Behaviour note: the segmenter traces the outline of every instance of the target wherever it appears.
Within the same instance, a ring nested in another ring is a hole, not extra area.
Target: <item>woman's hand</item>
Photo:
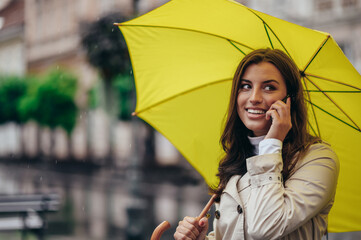
[[[197,222],[197,218],[191,217],[186,217],[181,221],[180,221],[178,226],[174,235],[174,239],[177,240],[204,240],[206,236],[208,229],[208,219],[205,217],[198,221]]]
[[[291,117],[290,112],[291,105],[291,101],[290,97],[288,97],[285,104],[283,101],[279,100],[272,104],[270,108],[266,113],[266,118],[268,121],[271,117],[272,119],[272,124],[266,136],[265,135],[265,139],[269,138],[273,138],[278,139],[283,142],[287,134],[292,127]]]

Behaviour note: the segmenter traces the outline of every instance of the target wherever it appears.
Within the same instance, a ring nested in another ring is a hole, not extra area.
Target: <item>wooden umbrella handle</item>
[[[159,240],[163,233],[171,227],[170,223],[167,221],[163,221],[162,223],[157,226],[153,232],[152,237],[151,235],[151,240]]]
[[[210,209],[213,204],[215,200],[216,195],[212,195],[212,196],[202,211],[197,218],[198,221],[205,216]]]
[[[159,240],[163,233],[171,227],[170,223],[167,221],[163,221],[162,223],[157,226],[153,232],[152,237],[151,235],[151,240]],[[198,221],[205,216],[213,204],[215,199],[215,195],[213,195],[204,208],[197,218],[196,217],[197,221]]]

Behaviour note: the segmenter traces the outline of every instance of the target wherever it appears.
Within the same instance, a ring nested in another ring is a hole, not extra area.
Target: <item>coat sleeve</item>
[[[247,159],[247,167],[250,175],[251,187],[247,209],[249,209],[245,217],[248,228],[248,234],[255,239],[275,239],[287,235],[301,226],[321,211],[334,196],[337,183],[339,169],[339,165],[337,157],[330,147],[325,144],[313,144],[304,157],[300,159],[296,167],[294,174],[286,181],[285,185],[282,184],[281,173],[283,167],[281,154],[269,154],[257,156]]]
[[[205,238],[205,240],[215,240],[215,236],[213,231],[209,233]]]

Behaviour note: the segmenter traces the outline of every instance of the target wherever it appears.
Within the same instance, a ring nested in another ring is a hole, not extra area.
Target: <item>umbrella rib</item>
[[[361,131],[359,127],[352,119],[338,104],[324,91],[322,91],[320,87],[315,83],[307,77],[305,78],[311,83],[322,93],[339,109],[356,127],[352,127],[358,130]],[[329,113],[328,114],[332,116],[333,116],[341,121],[340,119]],[[352,125],[345,123],[350,126]],[[322,109],[322,110],[326,112],[326,111]],[[315,106],[317,107],[316,104]]]
[[[171,100],[183,95],[184,95],[202,88],[213,85],[229,81],[232,81],[232,78],[225,78],[227,79],[223,79],[215,81],[211,83],[204,84],[196,87],[179,93],[171,96],[153,104],[147,107],[136,112],[133,112],[132,115],[139,115],[139,114],[148,110],[164,103]]]
[[[327,35],[326,39],[323,41],[318,49],[311,58],[310,60],[305,67],[302,72],[303,73],[305,73],[306,70],[310,65],[316,57],[326,43],[330,38],[330,35]]]
[[[316,107],[322,111],[338,120],[343,123],[356,130],[360,132],[361,132],[361,129],[357,127],[353,126],[350,124],[337,117],[329,112],[320,107],[306,99],[306,101],[307,101],[312,105]]]
[[[311,108],[313,115],[316,125],[318,134],[314,134],[317,135],[320,137],[321,137],[320,131],[317,118],[316,115],[313,105],[311,103]],[[306,90],[308,98],[308,101],[307,99],[305,100],[309,102],[311,101],[311,97],[308,91],[307,83],[306,82],[304,77],[303,80]],[[310,123],[310,125],[314,132],[315,132],[311,125]]]
[[[307,73],[304,75],[308,76],[313,77],[327,81],[328,81],[342,85],[356,89],[360,91],[361,91],[361,88],[345,83],[338,81],[334,80],[319,76]]]
[[[227,39],[230,44],[232,45],[244,55],[246,55],[243,51],[234,44],[231,40]]]
[[[273,50],[274,48],[272,41],[268,32],[266,23],[263,21],[263,24],[268,38],[272,48]]]
[[[310,123],[309,120],[307,120],[308,124],[308,125],[311,129],[315,136],[316,135],[317,137],[317,133],[316,132]]]
[[[280,43],[282,47],[290,58],[294,61],[291,55],[286,48],[282,42],[273,30],[268,24],[264,22],[273,34],[277,39],[279,43]]]
[[[327,93],[325,92],[334,93],[361,93],[361,91],[341,91],[325,90],[306,90],[309,92],[320,92]]]
[[[253,9],[247,7],[247,9],[259,18],[263,23],[265,27],[265,29],[267,25],[268,28],[273,34],[281,45],[282,47],[290,58],[293,60],[292,56],[290,54],[280,39],[270,26],[255,12],[254,13]],[[266,32],[272,47],[274,49],[272,42],[270,39],[270,38],[267,28],[266,31]]]
[[[148,28],[146,27],[155,28],[160,28],[177,30],[181,30],[186,31],[199,33],[209,35],[223,39],[228,40],[226,41],[231,41],[247,48],[252,50],[256,50],[255,49],[247,45],[231,39],[226,38],[222,36],[215,34],[192,29],[189,29],[178,27],[161,26],[155,25],[133,25],[127,24],[125,25],[121,23],[115,23],[113,24],[119,27],[143,27]],[[237,49],[239,49],[238,47]]]

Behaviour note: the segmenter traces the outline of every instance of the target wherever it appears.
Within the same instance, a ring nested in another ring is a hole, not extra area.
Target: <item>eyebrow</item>
[[[267,80],[261,83],[264,84],[271,83],[275,83],[279,85],[280,83],[277,81],[273,79],[269,79],[271,80]],[[248,83],[252,83],[252,81],[245,79],[240,79],[240,80]]]

